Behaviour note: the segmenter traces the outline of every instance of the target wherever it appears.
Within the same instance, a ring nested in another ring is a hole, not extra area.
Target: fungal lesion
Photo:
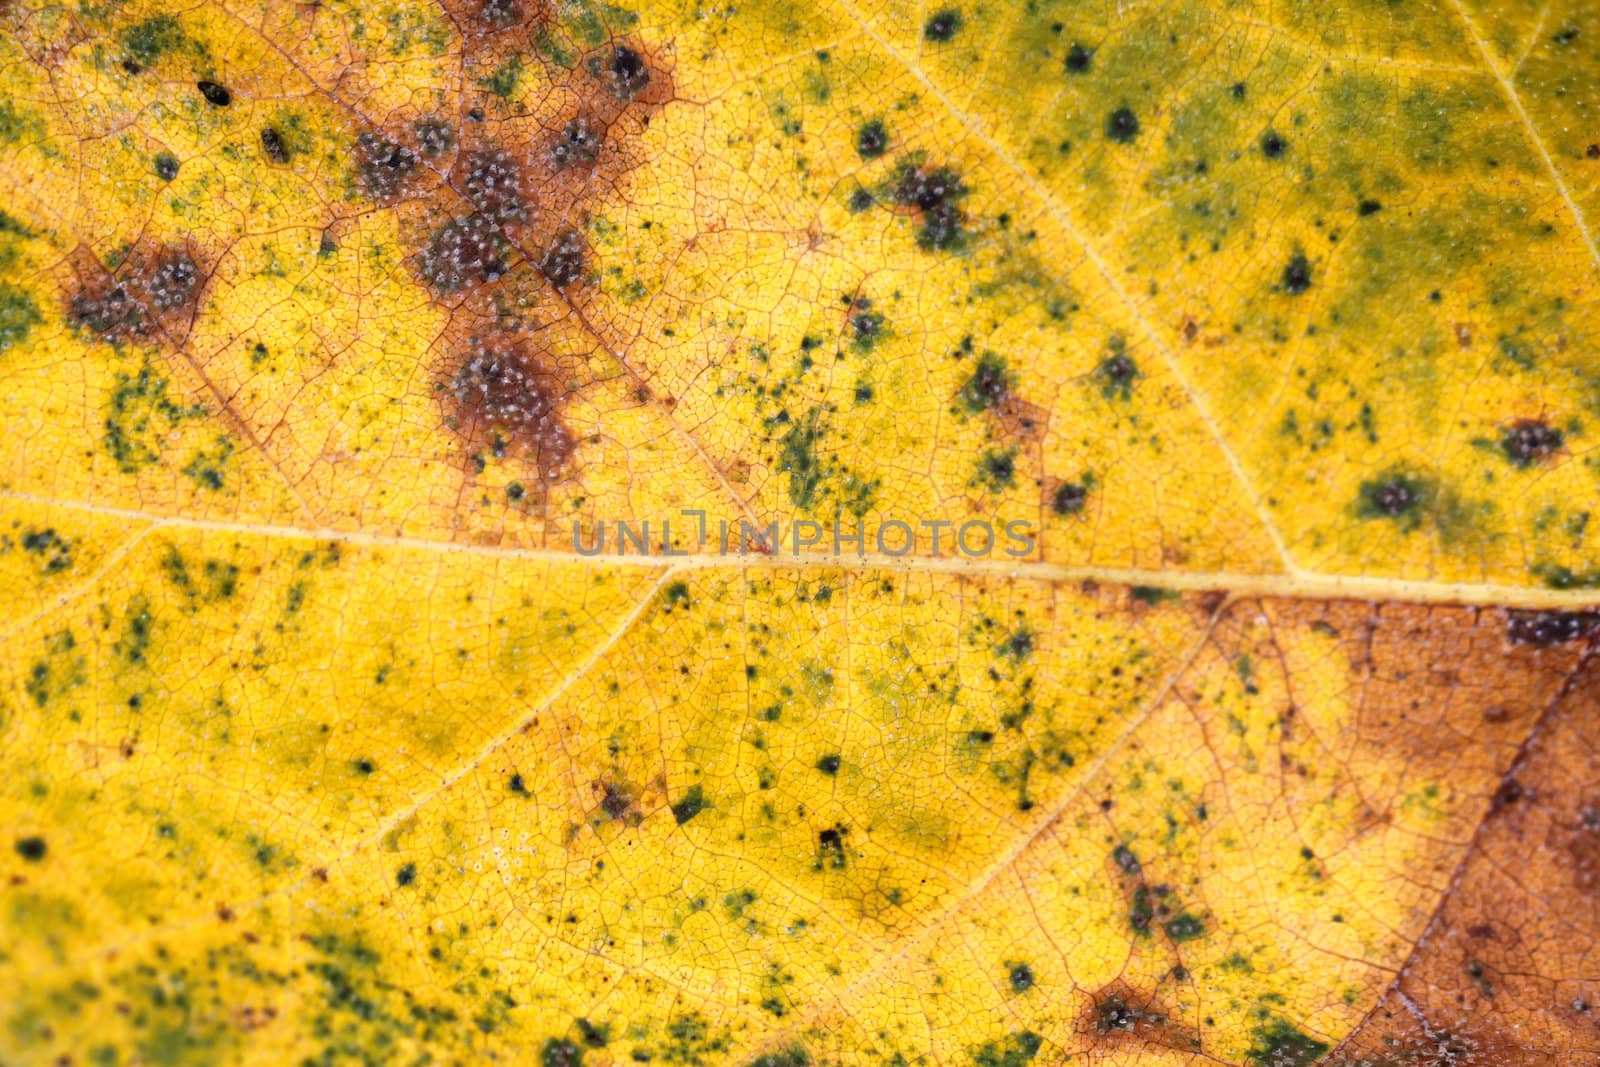
[[[555,482],[567,475],[579,440],[563,420],[563,409],[574,387],[551,354],[540,350],[538,332],[530,333],[501,333],[468,339],[439,387],[447,424],[473,453],[485,449],[497,457],[512,456],[528,462],[542,487]]]
[[[570,476],[579,439],[562,418],[568,399],[583,377],[576,362],[555,356],[528,307],[572,302],[591,282],[593,252],[584,231],[601,198],[619,196],[619,178],[639,161],[634,141],[652,112],[673,98],[672,77],[649,47],[619,39],[580,55],[563,74],[558,63],[535,111],[488,122],[484,112],[492,101],[465,110],[469,119],[459,129],[428,113],[362,132],[353,141],[357,193],[399,213],[411,271],[438,304],[450,308],[451,324],[435,352],[431,377],[443,427],[459,442],[469,474],[481,474],[492,460],[506,458],[531,466],[533,477],[519,471],[507,499],[542,501],[547,487]],[[450,7],[463,30],[496,26],[516,8],[507,0],[465,0]],[[505,59],[497,38],[468,36],[465,45],[474,64],[492,64]],[[584,329],[604,331],[603,309],[585,307]]]
[[[207,277],[197,249],[190,243],[160,244],[146,241],[128,250],[110,271],[85,255],[74,264],[79,286],[68,302],[68,319],[72,324],[100,340],[114,343],[151,341],[163,336],[173,340],[187,332]]]

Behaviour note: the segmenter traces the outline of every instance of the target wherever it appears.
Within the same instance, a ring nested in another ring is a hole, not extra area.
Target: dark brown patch
[[[570,118],[547,148],[548,163],[552,169],[560,170],[570,166],[589,167],[597,163],[605,138],[605,128],[595,119],[585,114]]]
[[[529,462],[541,483],[552,483],[564,475],[578,440],[561,420],[561,409],[572,389],[550,359],[540,356],[533,341],[522,335],[501,334],[468,340],[442,387],[447,421],[473,452],[486,449],[496,456],[511,456]]]
[[[551,0],[445,0],[444,7],[463,35],[470,38],[510,31],[506,36],[531,39],[553,23]]]
[[[504,150],[497,146],[489,146],[466,155],[459,165],[460,176],[457,180],[467,198],[481,214],[497,224],[504,224],[527,218],[527,210],[521,169]]]
[[[1545,648],[1583,639],[1593,633],[1600,624],[1600,612],[1512,611],[1507,622],[1507,638],[1513,644]]]
[[[587,243],[577,230],[569,228],[559,233],[539,261],[540,272],[556,289],[563,289],[577,282],[583,277]]]
[[[178,345],[186,336],[208,276],[198,252],[192,243],[164,245],[143,244],[128,251],[114,270],[108,271],[86,253],[75,258],[72,266],[78,282],[77,291],[69,298],[68,319],[75,325],[104,340],[114,343],[163,339]]]
[[[590,73],[605,83],[612,93],[620,99],[630,100],[644,92],[651,82],[652,74],[649,61],[643,53],[626,43],[619,43],[610,49],[609,54],[590,57],[589,64]]]
[[[362,132],[357,138],[355,148],[359,178],[364,191],[371,198],[382,201],[394,199],[406,191],[407,184],[420,163],[416,151],[383,133]]]
[[[1520,467],[1527,467],[1537,464],[1561,450],[1564,444],[1564,435],[1561,430],[1537,419],[1523,419],[1515,422],[1507,428],[1501,442],[1502,450],[1513,464]]]
[[[471,284],[496,281],[507,272],[506,254],[507,243],[498,226],[482,215],[474,214],[453,219],[441,226],[418,257],[418,270],[423,280],[438,294],[448,294],[461,290]]]
[[[620,821],[630,825],[636,825],[643,819],[635,789],[626,783],[612,780],[601,780],[594,783],[593,787],[598,795],[599,808],[605,818],[612,821]]]
[[[1130,1048],[1155,1045],[1184,1052],[1199,1051],[1201,1044],[1198,1032],[1173,1020],[1170,1013],[1160,1006],[1153,995],[1136,990],[1125,981],[1117,981],[1092,994],[1089,1001],[1079,1013],[1076,1030],[1088,1037],[1093,1045],[1102,1050],[1123,1046]]]

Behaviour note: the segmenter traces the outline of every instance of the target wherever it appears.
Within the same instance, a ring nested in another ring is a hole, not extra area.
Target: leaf
[[[1600,1049],[1597,563],[1590,425],[1600,413],[1593,218],[1600,207],[1600,22],[1589,5],[1072,3],[636,5],[498,0],[60,6],[17,0],[0,8],[0,576],[12,608],[0,628],[1,1058],[13,1063],[466,1062],[741,1064],[1167,1062],[1572,1064]]]

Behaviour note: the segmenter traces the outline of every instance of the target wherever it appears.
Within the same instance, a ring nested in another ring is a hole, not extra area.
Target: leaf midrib
[[[874,553],[694,553],[646,556],[586,555],[552,549],[498,545],[344,529],[208,519],[55,499],[13,490],[0,490],[0,499],[146,524],[140,539],[164,530],[205,532],[340,544],[363,548],[439,553],[605,569],[619,567],[689,571],[766,569],[869,570],[1058,583],[1094,582],[1184,592],[1222,592],[1237,596],[1319,600],[1353,600],[1475,605],[1533,609],[1593,607],[1600,599],[1593,590],[1564,590],[1492,583],[1454,582],[1296,571],[1259,573],[1063,564],[1034,559],[903,556]],[[61,602],[81,594],[94,580],[60,598]]]

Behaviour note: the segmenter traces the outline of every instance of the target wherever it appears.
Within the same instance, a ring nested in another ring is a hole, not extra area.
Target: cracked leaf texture
[[[1588,0],[1025,0],[593,3],[588,0],[0,1],[0,905],[0,1064],[917,1064],[1560,1065],[1600,1056],[1600,465],[1592,444],[1600,411],[1600,9]],[[975,553],[957,529],[1012,522],[1030,534]],[[649,550],[619,551],[617,521],[650,522]],[[745,522],[756,544],[720,551],[718,528]]]

